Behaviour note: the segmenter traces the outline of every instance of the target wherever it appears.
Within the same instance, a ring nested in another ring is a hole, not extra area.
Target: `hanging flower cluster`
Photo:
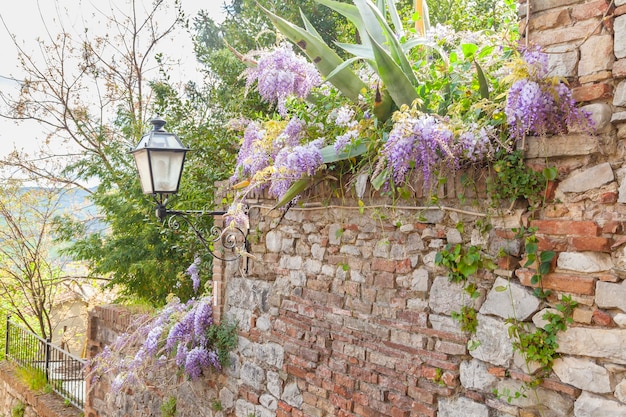
[[[313,87],[320,85],[322,80],[320,75],[315,66],[301,56],[296,55],[290,45],[284,44],[274,50],[262,53],[255,66],[246,70],[247,88],[251,87],[256,80],[258,87],[258,92],[264,100],[277,105],[277,112],[284,116],[287,112],[285,104],[287,97],[294,96],[300,98],[306,98],[310,93]]]
[[[458,168],[463,160],[472,161],[479,161],[494,153],[494,148],[492,144],[494,137],[493,129],[485,127],[469,126],[468,130],[455,134],[448,119],[422,113],[414,107],[410,108],[406,106],[394,114],[393,119],[394,124],[387,141],[383,146],[380,152],[380,157],[375,172],[380,173],[386,168],[390,177],[396,185],[404,183],[409,172],[413,169],[419,169],[423,175],[424,183],[428,188],[434,171],[447,167],[453,169]]]
[[[177,298],[173,298],[155,317],[139,316],[132,332],[119,336],[114,343],[104,348],[102,352],[93,359],[89,366],[91,376],[97,378],[105,374],[116,375],[111,384],[111,392],[117,392],[125,386],[133,385],[137,387],[145,386],[147,375],[154,366],[162,367],[171,362],[175,363],[189,379],[196,379],[211,369],[219,370],[228,363],[228,351],[236,346],[237,340],[235,326],[226,324],[215,325],[213,321],[212,296],[202,296],[183,303]],[[199,281],[198,272],[199,258],[186,270],[194,282]]]
[[[515,80],[508,93],[505,111],[511,137],[516,140],[522,139],[526,135],[538,135],[561,134],[566,133],[571,128],[577,127],[586,130],[591,130],[593,123],[589,114],[578,108],[570,89],[563,81],[555,77],[548,77],[548,55],[534,48],[525,51],[521,59],[514,61],[513,65],[512,78]]]

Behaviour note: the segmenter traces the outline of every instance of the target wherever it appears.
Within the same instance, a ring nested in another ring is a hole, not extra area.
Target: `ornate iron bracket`
[[[249,243],[247,237],[247,232],[233,226],[225,227],[213,226],[207,233],[196,226],[190,218],[192,216],[221,216],[227,213],[223,211],[179,210],[171,210],[166,207],[167,199],[160,201],[155,198],[157,204],[156,215],[163,223],[167,218],[167,223],[168,227],[174,230],[180,229],[180,220],[186,223],[211,256],[217,259],[228,262],[237,260],[247,253],[249,253]]]

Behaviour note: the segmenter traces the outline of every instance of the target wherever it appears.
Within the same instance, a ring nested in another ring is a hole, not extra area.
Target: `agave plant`
[[[418,82],[407,56],[410,50],[419,45],[427,46],[437,51],[445,61],[447,56],[437,45],[422,37],[413,38],[401,44],[399,39],[403,38],[404,29],[393,0],[378,0],[376,5],[370,0],[354,0],[353,4],[343,3],[333,0],[316,0],[317,2],[334,10],[354,24],[362,42],[357,44],[339,43],[335,44],[354,56],[344,61],[322,39],[305,15],[301,14],[305,27],[302,28],[262,8],[280,32],[299,47],[316,65],[323,76],[348,98],[357,101],[359,93],[365,85],[349,67],[356,61],[364,61],[378,75],[383,84],[377,93],[377,100],[374,106],[374,114],[383,121],[387,119],[393,110],[392,102],[397,108],[405,104],[410,105],[420,99],[417,92]],[[425,31],[430,27],[427,8],[422,0],[423,21]],[[387,22],[387,15],[392,25]]]

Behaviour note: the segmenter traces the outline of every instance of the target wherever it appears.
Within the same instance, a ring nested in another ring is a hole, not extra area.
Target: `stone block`
[[[556,10],[552,10],[545,13],[532,15],[529,24],[529,31],[535,31],[549,29],[557,27],[562,27],[570,25],[572,21],[567,9],[560,9]]]
[[[536,416],[565,417],[572,417],[571,411],[573,404],[573,400],[554,391],[538,387],[531,392],[516,398],[511,398],[510,404],[525,409],[528,411],[532,410],[537,412]],[[529,389],[523,386],[521,381],[510,379],[504,379],[499,382],[497,386],[498,392],[505,393],[510,393],[513,397],[516,392],[523,393]]]
[[[588,36],[598,33],[600,29],[598,17],[578,22],[572,26],[564,27],[560,27],[548,30],[531,32],[529,35],[529,39],[534,43],[545,46],[559,44],[583,39]]]
[[[616,385],[614,394],[617,399],[621,402],[625,404],[626,404],[626,378],[623,378],[621,382]]]
[[[566,77],[573,77],[577,75],[577,67],[579,59],[579,53],[578,49],[571,50],[572,46],[568,44],[567,45],[557,46],[546,48],[548,54],[548,72],[551,76]]]
[[[620,402],[610,400],[603,397],[586,392],[583,392],[576,401],[574,405],[574,415],[577,417],[601,417],[626,416],[626,405],[619,403]]]
[[[616,61],[613,65],[613,71],[612,71],[614,78],[619,79],[617,78],[622,78],[626,77],[626,58],[622,58],[622,59]]]
[[[247,362],[242,365],[240,372],[241,382],[251,387],[256,390],[260,390],[264,388],[265,378],[265,371],[261,367],[249,362]]]
[[[470,352],[470,355],[475,358],[498,366],[507,366],[510,362],[513,356],[513,348],[508,335],[508,326],[501,320],[480,314],[478,316],[478,325],[475,337],[480,343],[478,347]]]
[[[460,284],[451,282],[447,277],[439,276],[435,278],[430,290],[429,299],[430,308],[437,313],[442,313],[450,315],[454,311],[459,311],[462,306],[472,306],[477,309],[479,300],[472,300],[465,292]]]
[[[612,117],[613,111],[612,107],[608,104],[604,103],[594,103],[588,105],[582,106],[582,110],[589,113],[594,124],[596,131],[602,131],[609,127]]]
[[[296,382],[291,382],[285,386],[281,398],[285,402],[293,407],[297,408],[301,408],[303,403],[303,397],[300,391]]]
[[[622,80],[617,86],[613,100],[613,105],[615,106],[622,107],[626,106],[626,80]]]
[[[592,36],[583,43],[580,48],[581,57],[578,66],[578,75],[583,76],[588,75],[602,71],[611,69],[615,58],[613,51],[613,36],[609,34],[605,35]]]
[[[536,12],[547,10],[554,8],[558,6],[566,6],[572,4],[578,3],[580,0],[561,0],[557,1],[553,0],[536,0],[532,2],[532,6],[531,13]]]
[[[617,59],[626,58],[626,15],[618,16],[614,21],[614,41],[615,45],[614,54]]]
[[[587,359],[582,359],[566,356],[556,359],[553,365],[553,370],[562,382],[572,385],[583,390],[600,394],[612,392],[611,386],[610,375],[609,371],[605,368],[596,364],[594,361]]]
[[[608,329],[571,327],[564,332],[560,332],[557,337],[558,348],[558,352],[569,355],[586,356],[597,358],[602,358],[620,364],[626,364],[626,337],[626,329]]]
[[[608,11],[609,5],[609,1],[605,0],[597,0],[592,2],[575,5],[572,9],[571,17],[575,20],[582,20],[589,19],[595,17],[601,17]]]
[[[480,314],[491,314],[505,319],[514,317],[518,320],[524,321],[537,311],[541,301],[536,297],[526,288],[518,284],[509,281],[498,276],[495,282],[480,310]]]
[[[584,156],[596,153],[600,153],[603,149],[599,137],[581,134],[569,134],[545,138],[535,137],[528,137],[526,140],[526,158],[546,158],[566,156]]]
[[[613,267],[613,262],[610,255],[611,254],[594,252],[563,252],[558,255],[557,264],[557,269],[565,270],[588,273],[593,273],[607,271]]]
[[[497,378],[489,373],[486,364],[473,358],[471,361],[465,361],[460,364],[460,380],[463,387],[469,390],[475,390],[485,392],[491,392],[497,381]]]
[[[444,398],[440,399],[438,405],[439,411],[437,415],[439,417],[489,417],[489,410],[487,406],[471,400],[465,397],[458,397],[454,398]]]
[[[626,280],[619,283],[604,282],[600,281],[596,284],[596,302],[599,308],[618,308],[626,313]]]
[[[581,193],[598,188],[610,182],[614,181],[615,177],[611,166],[608,162],[586,168],[579,172],[564,179],[558,186],[558,190],[564,193],[569,192]]]
[[[613,321],[620,327],[622,328],[626,328],[626,314],[622,313],[618,313],[613,317]]]

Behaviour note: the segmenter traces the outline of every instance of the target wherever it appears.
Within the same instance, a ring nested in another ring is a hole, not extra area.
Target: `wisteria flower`
[[[256,80],[259,93],[263,99],[277,106],[278,113],[284,116],[287,112],[285,104],[288,97],[293,96],[301,98],[306,98],[313,88],[321,84],[322,79],[315,66],[301,56],[295,54],[290,45],[284,44],[274,50],[261,53],[256,66],[246,70],[246,88],[251,87]]]

